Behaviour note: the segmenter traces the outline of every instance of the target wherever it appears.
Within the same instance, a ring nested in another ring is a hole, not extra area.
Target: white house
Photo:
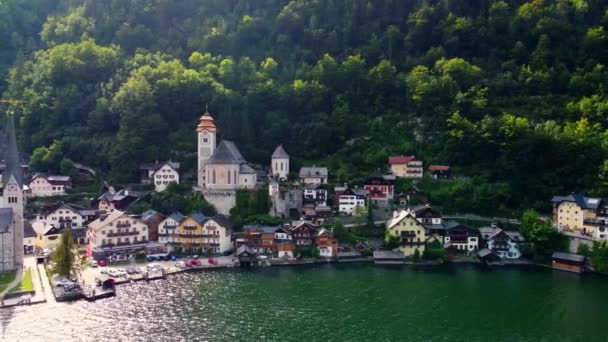
[[[67,189],[71,188],[71,178],[68,176],[50,175],[40,174],[40,173],[34,175],[29,183],[28,187],[29,187],[31,196],[36,197],[57,196],[61,195],[65,195]]]
[[[314,166],[312,167],[303,167],[300,169],[299,176],[300,180],[305,184],[327,184],[328,180],[328,168],[324,167],[318,167]]]
[[[279,227],[275,230],[274,235],[274,240],[277,245],[277,254],[279,258],[288,257],[293,257],[293,249],[289,248],[285,248],[285,246],[294,244],[293,237],[290,231],[284,228]]]
[[[230,220],[226,217],[222,215],[215,215],[215,216],[206,220],[202,226],[202,234],[203,250],[214,254],[223,253],[230,250],[232,247],[231,239],[232,231],[232,225]]]
[[[303,203],[313,203],[320,206],[327,206],[327,200],[328,194],[326,189],[321,188],[320,184],[306,184],[304,188],[303,195]]]
[[[115,248],[119,248],[123,250],[127,250],[131,247],[148,243],[148,228],[146,224],[138,218],[131,216],[124,212],[116,209],[106,214],[103,214],[96,220],[88,224],[88,231],[89,245],[93,248],[101,248],[111,250]]]
[[[289,156],[284,149],[282,145],[279,145],[272,154],[271,159],[271,175],[277,178],[282,181],[288,180],[288,176],[290,169],[290,161]]]
[[[159,243],[163,244],[167,246],[169,251],[173,251],[175,247],[179,245],[179,238],[178,229],[179,225],[185,216],[178,212],[172,214],[161,221],[158,227],[159,233]]]
[[[501,258],[508,259],[519,259],[522,255],[520,248],[521,243],[525,242],[525,240],[521,233],[514,231],[505,231],[497,227],[483,227],[479,229],[481,237],[485,241],[487,248]]]
[[[155,191],[160,192],[164,191],[170,183],[180,183],[179,175],[180,163],[171,161],[161,161],[163,162],[155,161],[157,162],[142,164],[140,167],[142,184],[153,184],[155,188]]]
[[[95,219],[97,215],[97,211],[93,209],[88,209],[65,203],[58,203],[41,211],[36,217],[37,220],[53,226],[57,228],[71,227],[83,227],[86,223]]]
[[[340,194],[338,199],[339,205],[339,211],[341,214],[352,215],[357,207],[366,207],[367,197],[368,194],[366,190],[362,189],[358,189],[348,188]]]

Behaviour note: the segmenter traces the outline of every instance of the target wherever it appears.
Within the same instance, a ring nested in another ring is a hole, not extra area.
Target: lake
[[[365,264],[293,267],[276,267],[253,270],[220,270],[170,276],[166,280],[118,286],[116,297],[92,303],[86,302],[47,304],[0,310],[3,340],[42,341],[603,341],[608,340],[608,330],[603,326],[608,314],[608,278],[589,275],[582,276],[539,268],[499,268],[487,269],[471,265],[455,265],[431,268],[381,267]]]

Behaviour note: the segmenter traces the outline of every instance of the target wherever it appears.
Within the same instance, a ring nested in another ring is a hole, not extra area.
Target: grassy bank
[[[23,278],[20,283],[20,284],[16,286],[9,291],[11,293],[30,291],[33,291],[33,288],[32,273],[30,269],[28,269],[24,274]]]

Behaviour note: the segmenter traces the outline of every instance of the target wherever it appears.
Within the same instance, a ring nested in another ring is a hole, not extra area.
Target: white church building
[[[198,186],[201,190],[206,200],[215,206],[219,213],[227,215],[229,211],[236,203],[236,189],[254,189],[257,182],[257,172],[250,166],[241,154],[238,148],[232,141],[224,140],[217,145],[217,129],[211,115],[206,111],[200,119],[196,129],[198,137],[198,167],[197,174]]]
[[[23,240],[24,228],[24,208],[23,179],[22,170],[19,161],[19,154],[16,140],[14,124],[11,117],[6,125],[7,131],[7,147],[5,156],[6,168],[1,176],[2,184],[0,184],[0,275],[17,269],[23,266],[24,244]]]

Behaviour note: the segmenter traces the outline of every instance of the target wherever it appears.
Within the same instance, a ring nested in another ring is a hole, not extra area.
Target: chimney
[[[393,213],[393,218],[397,218],[399,215],[399,213],[396,209]]]

